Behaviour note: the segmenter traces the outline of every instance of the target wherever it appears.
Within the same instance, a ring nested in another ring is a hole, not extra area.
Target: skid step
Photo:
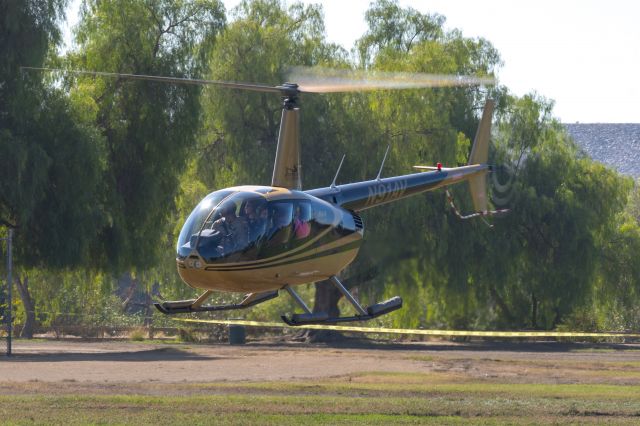
[[[374,317],[380,316],[398,309],[402,307],[402,299],[398,296],[396,296],[383,302],[378,303],[367,307],[367,313]]]

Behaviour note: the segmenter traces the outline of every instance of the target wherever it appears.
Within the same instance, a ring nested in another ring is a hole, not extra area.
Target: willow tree
[[[30,291],[30,277],[34,268],[51,272],[81,265],[87,262],[96,254],[99,241],[95,232],[107,222],[100,195],[103,189],[101,181],[103,146],[101,137],[92,125],[81,120],[75,107],[63,91],[50,85],[50,80],[42,74],[19,71],[21,66],[41,67],[46,62],[47,54],[55,49],[60,40],[58,25],[61,21],[66,1],[49,1],[40,3],[4,2],[0,5],[1,24],[0,43],[3,59],[0,69],[0,156],[2,163],[0,170],[0,220],[2,224],[15,229],[15,262],[17,267],[16,282],[26,317],[22,333],[30,338],[35,320],[35,304]]]
[[[617,173],[592,160],[579,150],[566,131],[551,115],[552,103],[535,96],[529,95],[519,99],[511,99],[511,106],[501,120],[496,139],[501,162],[511,163],[517,176],[512,191],[511,212],[503,221],[503,226],[494,230],[492,237],[485,240],[483,253],[489,254],[479,266],[484,275],[479,287],[487,289],[487,298],[496,305],[497,325],[551,328],[562,322],[572,311],[590,298],[593,292],[597,272],[602,261],[602,245],[626,202],[629,186]]]
[[[411,91],[400,94],[389,93],[334,95],[301,95],[302,110],[301,131],[303,184],[307,188],[328,185],[342,153],[348,155],[339,182],[369,179],[375,176],[387,144],[391,142],[392,150],[384,174],[408,173],[414,163],[442,161],[453,165],[460,156],[466,159],[471,135],[462,134],[455,123],[462,122],[474,131],[477,120],[473,102],[475,91]],[[294,5],[287,10],[277,1],[243,2],[236,11],[236,18],[225,31],[211,56],[211,77],[215,79],[259,82],[276,85],[286,81],[286,68],[291,65],[327,65],[353,68],[344,52],[325,42],[321,14],[317,8]],[[276,145],[280,113],[280,100],[268,94],[247,93],[213,89],[205,104],[208,118],[204,151],[212,156],[201,163],[203,173],[214,188],[241,183],[269,183]],[[394,3],[381,2],[374,5],[369,13],[371,28],[360,44],[367,43],[369,54],[368,68],[408,71],[490,74],[498,61],[497,55],[489,43],[465,40],[459,33],[445,33],[442,28],[443,18],[401,9]],[[350,287],[378,279],[377,293],[383,291],[384,277],[377,265],[390,263],[399,258],[413,258],[428,238],[426,222],[430,216],[419,201],[409,201],[371,213],[373,236],[365,245],[359,260],[344,274]],[[320,283],[317,287],[315,309],[337,311],[338,292],[331,292],[331,286]],[[406,40],[416,28],[424,33],[405,46],[402,54],[397,53],[397,40]],[[397,27],[393,22],[402,22],[408,15],[413,25]],[[440,216],[443,211],[442,197],[434,199]],[[457,94],[458,102],[451,101],[449,96]],[[389,20],[372,19],[373,14]],[[223,161],[214,163],[212,157]],[[457,113],[462,108],[466,115]]]
[[[211,54],[209,77],[218,80],[229,80],[279,85],[287,80],[287,72],[291,66],[337,65],[344,62],[346,55],[343,50],[326,42],[321,10],[317,5],[306,6],[296,3],[288,7],[276,0],[242,2],[233,12],[234,18],[221,36]],[[270,184],[278,136],[282,102],[278,95],[212,88],[205,97],[204,110],[207,118],[201,147],[203,155],[198,167],[200,176],[210,190],[241,184]],[[300,100],[302,110],[300,132],[302,151],[302,179],[304,188],[311,188],[321,180],[328,185],[332,177],[321,166],[327,162],[333,170],[339,160],[325,155],[333,149],[331,134],[335,133],[331,117],[327,114],[328,106],[325,96],[303,95]]]
[[[436,293],[439,289],[452,284],[464,289],[468,273],[464,261],[451,267],[447,264],[448,254],[454,251],[457,235],[470,230],[451,232],[453,216],[448,214],[443,192],[435,191],[363,213],[363,217],[368,230],[361,254],[349,271],[348,281],[353,285],[364,283],[372,299],[398,292],[405,298],[406,308],[390,317],[398,324],[415,327],[433,317],[446,301]],[[413,165],[441,163],[455,165],[466,163],[478,122],[478,116],[487,94],[484,88],[451,88],[442,89],[378,92],[367,95],[368,111],[357,118],[370,126],[377,135],[366,141],[357,140],[358,149],[379,154],[364,158],[354,153],[360,164],[355,168],[372,173],[377,167],[387,144],[391,147],[383,175],[411,174]],[[411,8],[401,8],[396,1],[373,2],[366,14],[368,30],[356,43],[361,67],[371,70],[492,76],[500,64],[499,54],[487,40],[466,38],[458,31],[444,30],[445,17],[437,14],[424,14]],[[456,308],[459,304],[457,300],[448,304],[447,309]],[[465,193],[466,188],[459,188],[456,193]],[[478,224],[466,223],[472,229]]]
[[[287,71],[292,66],[325,64],[335,56],[339,49],[324,42],[324,26],[320,9],[316,6],[307,6],[297,3],[286,9],[279,0],[262,0],[250,2],[244,1],[234,10],[234,19],[221,36],[211,54],[209,77],[214,79],[240,81],[278,85],[287,81]],[[205,102],[206,121],[205,156],[200,165],[203,171],[203,177],[211,186],[218,187],[251,183],[270,184],[277,141],[282,101],[278,95],[225,89],[211,89],[206,97]],[[324,132],[314,107],[318,100],[305,96],[301,101],[303,112],[302,138],[303,152],[314,146],[314,132]],[[206,169],[212,157],[224,160],[220,166]],[[303,175],[303,183],[306,187],[314,179],[310,176]]]
[[[200,123],[199,87],[194,86],[108,78],[79,77],[73,93],[76,98],[94,110],[94,121],[105,140],[106,155],[104,203],[109,213],[109,223],[97,230],[104,244],[103,255],[95,261],[119,271],[152,266],[158,257],[167,228],[167,223],[178,189],[178,180],[194,147]],[[70,55],[69,61],[77,68],[107,72],[193,78],[200,76],[209,51],[225,21],[223,8],[219,2],[213,0],[134,2],[121,0],[103,1],[88,0],[83,3],[80,22],[75,32],[78,49]]]

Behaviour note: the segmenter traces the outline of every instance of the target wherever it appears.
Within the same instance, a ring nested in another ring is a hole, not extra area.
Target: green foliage
[[[359,287],[361,296],[370,302],[384,295],[401,294],[405,300],[406,309],[392,316],[394,325],[406,326],[491,327],[553,327],[574,310],[591,300],[602,241],[623,205],[629,186],[612,172],[584,157],[551,115],[552,103],[533,95],[518,99],[507,96],[504,87],[493,91],[499,99],[495,160],[513,167],[517,176],[510,203],[513,213],[490,230],[480,222],[461,222],[446,213],[443,194],[435,193],[365,212],[366,241],[357,260],[345,273],[347,284]],[[348,156],[339,180],[343,182],[370,179],[375,173],[387,142],[392,148],[384,173],[390,175],[406,173],[414,163],[432,164],[438,161],[453,165],[465,163],[478,122],[477,112],[487,94],[477,89],[438,89],[431,91],[411,91],[305,97],[302,130],[304,187],[326,186],[343,152]],[[292,7],[288,12],[277,2],[245,2],[236,10],[235,17],[212,54],[212,78],[280,84],[284,79],[283,70],[288,63],[350,65],[338,51],[327,48],[318,29],[322,27],[313,8]],[[484,39],[465,39],[459,31],[444,31],[442,15],[424,15],[389,0],[373,4],[367,15],[369,30],[359,41],[360,66],[381,70],[492,75],[501,64],[498,52]],[[203,159],[198,165],[204,182],[214,187],[248,183],[268,183],[276,143],[279,109],[278,101],[271,96],[213,90],[205,103],[208,118]],[[465,187],[453,190],[464,208],[469,208]],[[209,165],[223,163],[224,168]]]
[[[77,98],[96,106],[95,122],[106,141],[105,203],[109,213],[109,223],[99,231],[104,245],[104,256],[97,260],[118,270],[134,267],[149,267],[158,260],[160,241],[163,237],[178,188],[179,176],[184,170],[199,129],[199,90],[195,86],[109,79],[96,82],[93,78],[80,78],[84,94],[77,93]],[[82,19],[76,31],[78,49],[69,60],[74,67],[104,71],[179,77],[197,77],[202,70],[207,52],[224,23],[224,13],[218,1],[159,2],[88,1],[83,4]]]
[[[338,50],[335,46],[326,45],[323,40],[324,27],[319,7],[294,4],[287,10],[278,0],[241,2],[234,12],[235,19],[221,36],[211,55],[210,78],[219,80],[252,81],[276,85],[286,81],[286,70],[293,65],[317,65],[330,61]],[[271,180],[272,166],[278,135],[281,100],[275,95],[223,89],[212,89],[207,91],[204,103],[206,120],[204,137],[202,141],[204,153],[199,163],[202,179],[209,187],[217,188],[239,184],[269,184]],[[305,98],[305,113],[302,138],[305,149],[314,145],[313,129],[319,129],[323,127],[307,121],[307,117],[316,117],[313,99],[308,105]]]
[[[2,3],[4,29],[0,38],[0,46],[6,55],[0,70],[0,156],[4,161],[0,173],[0,222],[15,228],[16,264],[24,268],[37,267],[61,268],[87,265],[96,251],[96,230],[105,222],[100,198],[102,170],[100,159],[103,155],[101,137],[92,126],[76,121],[71,103],[63,91],[48,85],[41,74],[20,71],[19,66],[42,66],[48,51],[60,40],[57,24],[66,3],[61,0],[35,3],[8,2]]]
[[[138,342],[144,341],[146,337],[146,333],[144,329],[140,328],[139,328],[132,331],[129,336],[129,339],[133,341]]]
[[[28,66],[37,67],[42,65],[51,45],[56,45],[60,39],[59,21],[62,19],[67,0],[45,0],[37,2],[5,1],[0,4],[0,50],[3,56],[0,66],[0,104],[3,109],[0,118],[3,127],[7,125],[15,115],[20,113],[20,100],[29,104],[33,95],[29,90],[29,83],[36,84],[40,79],[37,75],[32,78],[20,72],[20,66]]]
[[[497,257],[487,265],[490,271],[500,262],[509,265],[509,269],[502,268],[500,276],[493,277],[489,290],[498,305],[503,321],[521,326],[549,328],[556,325],[575,309],[590,300],[596,280],[604,242],[618,219],[618,214],[624,207],[630,186],[627,180],[581,154],[562,126],[550,117],[551,104],[534,96],[526,96],[521,99],[512,101],[512,106],[499,125],[496,141],[498,158],[512,163],[517,175],[513,190],[512,211],[495,232],[496,236],[489,241],[488,247]]]
[[[380,50],[405,54],[409,53],[416,44],[426,41],[440,39],[443,35],[443,28],[446,18],[438,14],[422,14],[411,7],[401,8],[396,0],[380,0],[371,4],[365,15],[365,20],[368,25],[368,30],[362,38],[356,43],[361,63],[367,65],[380,55]]]
[[[201,91],[197,87],[90,77],[69,77],[59,80],[19,72],[19,65],[41,66],[47,61],[87,70],[283,84],[290,65],[301,65],[374,70],[494,76],[502,63],[498,51],[485,39],[464,37],[459,30],[445,30],[443,15],[421,13],[391,0],[374,1],[366,15],[368,27],[351,54],[326,41],[321,7],[271,0],[244,1],[232,12],[229,24],[218,1],[85,1],[76,33],[77,50],[61,59],[51,53],[59,40],[58,26],[66,1],[41,2],[5,2],[0,5],[0,49],[6,54],[0,68],[0,158],[4,159],[0,172],[0,221],[17,229],[16,262],[29,276],[38,319],[42,324],[141,324],[146,318],[123,314],[122,301],[114,296],[112,274],[133,269],[143,291],[165,300],[195,297],[195,291],[181,283],[175,271],[174,242],[186,217],[201,198],[213,190],[239,184],[269,184],[279,128],[281,100],[272,95],[223,89]],[[449,212],[444,193],[437,191],[365,212],[366,240],[357,260],[344,271],[343,279],[366,303],[397,294],[405,299],[405,308],[378,321],[382,325],[412,327],[497,328],[551,328],[560,326],[591,330],[637,328],[640,286],[640,196],[638,185],[584,156],[553,116],[553,103],[533,93],[516,99],[503,86],[488,90],[476,87],[302,96],[301,136],[304,189],[329,185],[342,154],[347,154],[338,184],[374,178],[387,145],[391,148],[382,176],[410,173],[413,164],[466,164],[483,100],[489,95],[498,99],[493,138],[492,162],[513,171],[507,198],[493,197],[497,207],[510,207],[511,213],[487,227],[481,220],[462,222]],[[251,311],[250,318],[271,319],[295,308],[285,296]],[[451,189],[462,211],[472,209],[465,184]],[[168,325],[172,322],[154,312],[152,322]],[[301,289],[307,301],[312,299],[313,285]],[[229,295],[220,294],[212,302],[229,302]]]
[[[395,325],[467,325],[473,316],[476,295],[468,289],[470,271],[462,265],[458,253],[474,241],[469,235],[469,224],[463,227],[444,212],[446,206],[443,194],[436,192],[392,204],[380,209],[365,212],[364,219],[367,226],[366,241],[357,261],[349,270],[349,282],[353,285],[373,286],[370,300],[394,293],[404,296],[410,314],[395,313]],[[384,145],[391,143],[390,157],[385,166],[385,176],[409,173],[412,165],[441,163],[454,166],[467,161],[470,144],[478,123],[477,112],[486,94],[474,89],[435,89],[428,91],[423,90],[373,93],[367,96],[368,105],[364,110],[351,111],[353,121],[367,127],[359,138],[349,144],[354,157],[362,162],[354,167],[359,171],[368,170],[368,176],[351,176],[351,180],[370,178],[382,156]],[[369,30],[358,43],[364,65],[370,68],[391,71],[491,75],[500,63],[499,55],[486,40],[465,39],[458,31],[446,32],[443,28],[444,18],[438,15],[425,15],[411,9],[400,9],[396,2],[381,1],[374,4],[368,12]],[[356,151],[378,153],[378,156],[360,156]]]

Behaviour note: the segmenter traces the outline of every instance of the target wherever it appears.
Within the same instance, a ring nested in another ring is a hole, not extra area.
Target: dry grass
[[[169,364],[217,368],[224,362],[238,370],[256,363],[267,366],[291,368],[291,360],[304,359],[304,365],[320,365],[328,371],[352,357],[380,368],[392,362],[406,370],[342,374],[336,377],[305,379],[186,382],[168,383],[173,376],[166,376],[167,382],[131,378],[127,383],[79,379],[47,381],[0,382],[0,424],[276,424],[347,424],[351,425],[400,424],[583,424],[593,423],[640,424],[640,355],[637,347],[613,352],[586,352],[575,355],[564,351],[528,352],[517,349],[478,351],[463,347],[459,350],[435,350],[389,351],[308,347],[256,347],[252,348],[206,347],[195,344],[164,347],[150,352],[140,345],[129,344],[138,352],[127,352],[125,344],[97,348],[116,350],[115,354],[30,355],[15,361],[13,368],[51,365],[55,367],[68,362],[78,365],[96,363],[97,368],[134,363],[141,369],[148,368],[149,363],[162,363],[166,375]],[[50,350],[54,349],[53,345],[33,345]]]
[[[114,424],[129,423],[144,424],[177,422],[191,424],[204,424],[214,421],[218,424],[374,424],[475,423],[514,423],[518,424],[607,422],[635,424],[640,420],[640,386],[577,384],[558,385],[490,383],[449,377],[446,373],[414,374],[368,373],[313,382],[208,383],[167,385],[151,384],[106,385],[75,382],[54,383],[32,382],[0,386],[0,418],[5,422],[20,424],[29,423],[41,424],[54,423],[79,424],[95,423]]]

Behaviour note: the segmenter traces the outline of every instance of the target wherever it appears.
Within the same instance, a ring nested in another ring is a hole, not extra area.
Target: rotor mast
[[[299,125],[300,109],[297,103],[298,95],[298,84],[286,83],[279,87],[284,91],[282,114],[279,133],[271,185],[277,187],[281,187],[298,190],[302,190],[300,155]]]

